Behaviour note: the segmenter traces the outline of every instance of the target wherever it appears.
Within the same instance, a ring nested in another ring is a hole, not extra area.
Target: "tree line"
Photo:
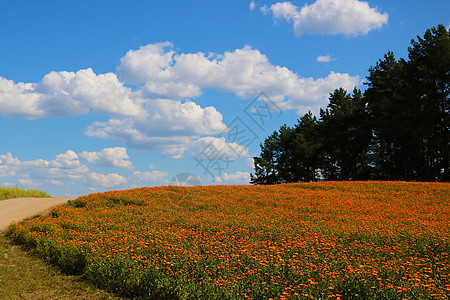
[[[254,174],[251,174],[251,184],[273,184],[290,182],[328,180],[393,180],[416,181],[449,181],[449,168],[450,142],[449,138],[450,50],[450,32],[443,24],[425,31],[424,37],[417,36],[408,49],[408,59],[396,59],[393,52],[389,52],[373,66],[369,68],[365,83],[366,87],[364,92],[356,88],[350,93],[340,88],[329,94],[329,102],[326,109],[320,109],[319,118],[309,112],[302,116],[293,127],[283,125],[264,140],[260,146],[261,150],[260,156],[254,158]]]

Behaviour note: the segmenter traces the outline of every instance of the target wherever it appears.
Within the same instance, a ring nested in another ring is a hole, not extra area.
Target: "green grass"
[[[19,188],[5,188],[0,186],[0,200],[13,199],[11,198],[29,197],[48,198],[52,197],[46,193],[45,192],[33,189],[26,190]]]
[[[89,284],[78,276],[69,276],[61,274],[57,269],[46,264],[40,259],[33,257],[19,246],[13,244],[5,238],[4,234],[0,234],[0,299],[122,299],[107,292],[98,289]]]

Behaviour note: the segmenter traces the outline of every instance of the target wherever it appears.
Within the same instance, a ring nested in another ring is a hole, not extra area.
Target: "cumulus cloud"
[[[187,144],[187,149],[197,163],[197,166],[203,169],[203,174],[214,178],[222,175],[224,171],[229,169],[230,165],[240,158],[245,160],[249,157],[248,148],[233,142],[227,142],[224,137],[203,137]]]
[[[188,149],[192,155],[194,157],[200,160],[205,160],[210,161],[215,160],[232,161],[244,157],[248,157],[248,149],[245,147],[234,142],[230,143],[226,142],[225,138],[223,137],[218,138],[214,137],[203,137],[188,144]]]
[[[6,155],[0,155],[0,177],[9,177],[16,176],[17,173],[20,169],[20,162],[18,159],[13,157],[11,153],[7,153]]]
[[[91,185],[103,187],[112,187],[124,184],[128,183],[127,182],[126,178],[116,173],[108,174],[104,174],[92,172],[88,174],[88,177]]]
[[[294,27],[294,31],[297,36],[304,34],[325,34],[330,35],[343,34],[348,36],[365,35],[370,31],[381,27],[388,22],[388,14],[380,12],[378,8],[373,8],[369,6],[368,2],[355,0],[318,0],[312,4],[304,6],[300,9],[290,2],[280,2],[273,4],[270,8],[266,7],[261,11],[266,14],[270,11],[275,19],[283,19],[293,23]]]
[[[163,181],[168,175],[168,173],[163,171],[159,171],[143,172],[137,171],[133,173],[132,178],[133,182],[137,184],[146,184],[151,185],[152,183],[159,182]]]
[[[137,51],[133,50],[129,50],[124,57],[121,58],[121,63],[118,69],[119,73],[125,78],[128,83],[132,84],[136,84],[148,81],[148,79],[154,78],[154,74],[159,74],[158,77],[167,79],[173,76],[170,70],[170,65],[172,61],[172,58],[175,52],[173,50],[169,51],[163,50],[167,47],[171,47],[174,45],[169,42],[164,42],[162,43],[156,43],[143,46]]]
[[[29,188],[34,188],[39,186],[45,181],[56,186],[62,186],[68,182],[72,183],[81,183],[89,187],[99,187],[108,188],[120,186],[124,188],[127,183],[149,185],[156,182],[166,182],[167,172],[156,170],[149,172],[134,171],[132,175],[127,178],[117,173],[105,174],[90,171],[88,167],[80,163],[78,155],[73,150],[69,150],[64,153],[59,154],[52,160],[39,159],[27,161],[22,161],[15,157],[10,152],[4,155],[0,155],[0,177],[7,177],[20,176],[18,181],[21,186]],[[84,151],[79,155],[94,164],[104,164],[109,166],[129,169],[132,168],[131,162],[127,160],[128,156],[124,148],[117,147],[115,148],[106,148],[99,152],[90,152]]]
[[[62,186],[65,184],[61,181],[52,179],[52,180],[47,181],[53,185],[58,186]]]
[[[36,182],[30,179],[26,178],[20,178],[19,181],[20,185],[24,187],[29,189],[33,189],[37,188],[42,185],[42,183]]]
[[[203,108],[194,102],[188,101],[183,103],[175,100],[156,100],[149,102],[146,108],[149,112],[149,116],[145,118],[133,118],[111,119],[106,122],[96,122],[87,128],[86,135],[101,138],[111,139],[122,142],[128,146],[137,149],[159,149],[163,151],[167,157],[179,158],[185,150],[182,145],[202,135],[211,135],[219,133],[227,128],[222,121],[222,115],[213,107],[209,107]]]
[[[0,76],[0,113],[6,116],[28,118],[75,116],[92,112],[106,115],[111,117],[110,123],[124,123],[128,129],[149,136],[139,125],[154,126],[163,131],[165,136],[188,135],[192,132],[203,134],[215,134],[224,127],[221,116],[214,107],[202,108],[192,101],[182,102],[183,99],[196,97],[202,94],[203,90],[209,88],[232,93],[243,99],[251,98],[263,91],[283,109],[296,109],[301,114],[309,110],[316,112],[327,103],[328,93],[338,87],[351,89],[360,83],[359,76],[331,72],[327,77],[315,79],[301,76],[285,67],[271,64],[268,58],[257,49],[248,46],[219,54],[198,52],[194,53],[180,53],[174,50],[172,43],[165,42],[147,45],[127,52],[117,69],[119,78],[114,73],[96,74],[90,68],[72,72],[49,72],[39,83],[16,83]],[[293,18],[296,8],[291,4],[285,2],[272,5],[272,10],[277,17]],[[134,91],[125,84],[135,85]]]
[[[310,110],[316,113],[327,104],[329,93],[337,87],[342,87],[349,90],[360,84],[359,76],[331,72],[327,77],[316,79],[302,77],[287,68],[271,64],[268,58],[258,50],[248,46],[224,54],[180,53],[174,50],[171,43],[166,42],[147,45],[135,50],[130,50],[121,60],[118,70],[121,80],[139,86],[140,99],[152,99],[145,102],[146,116],[113,118],[105,122],[96,122],[87,128],[86,135],[101,138],[110,139],[121,142],[130,147],[143,150],[159,149],[164,157],[177,159],[182,158],[190,142],[198,139],[203,136],[217,134],[227,129],[222,120],[222,115],[213,107],[202,107],[191,101],[181,102],[181,98],[199,96],[206,87],[226,92],[231,92],[244,99],[253,97],[263,90],[281,109],[296,109],[300,115]]]
[[[290,21],[296,18],[296,17],[298,13],[298,8],[290,2],[279,2],[275,4],[274,4],[269,8],[265,7],[264,12],[271,11],[275,19],[276,18],[282,18]]]
[[[186,149],[186,143],[189,143],[190,141],[189,139],[185,138],[185,142],[183,142],[179,144],[175,144],[163,146],[163,148],[161,149],[163,157],[168,158],[176,159],[180,159],[184,157],[184,153]]]
[[[35,178],[50,179],[48,180],[55,179],[59,180],[63,179],[70,180],[80,180],[89,170],[87,166],[81,164],[77,154],[71,150],[69,150],[64,153],[56,155],[55,159],[49,161],[41,159],[39,159],[28,161],[20,161],[20,165],[18,167],[18,171],[20,171]]]
[[[339,86],[349,90],[361,83],[359,77],[332,72],[326,77],[318,79],[303,77],[287,68],[270,63],[269,59],[257,49],[248,46],[219,54],[198,52],[194,53],[179,53],[169,41],[147,45],[127,52],[117,69],[117,73],[95,74],[91,68],[73,72],[50,72],[38,83],[17,83],[0,77],[0,114],[13,117],[32,118],[59,116],[75,116],[92,112],[109,116],[108,120],[91,124],[85,131],[86,135],[120,142],[131,148],[143,150],[155,149],[160,150],[164,157],[182,158],[185,152],[201,142],[202,137],[218,134],[226,130],[221,113],[211,106],[203,107],[186,98],[198,97],[206,88],[234,94],[243,99],[251,98],[263,91],[282,109],[295,109],[300,115],[310,110],[316,113],[327,104],[329,93]],[[88,168],[81,165],[76,153],[68,152],[52,161],[39,161],[27,162],[34,172],[66,172],[65,176],[79,176]],[[95,152],[81,152],[80,157],[93,164],[131,169],[132,165],[123,147]],[[296,8],[292,5],[277,6],[276,16],[291,16]],[[4,167],[0,165],[0,177],[16,172],[13,166]]]
[[[145,111],[140,103],[139,97],[120,82],[114,73],[96,75],[91,68],[75,72],[50,72],[38,83],[15,83],[0,76],[0,110],[2,115],[32,119],[46,117],[76,116],[89,113],[91,111],[106,115],[129,116],[136,116],[145,115]]]
[[[79,161],[78,155],[73,151],[69,150],[64,153],[60,154],[57,155],[54,160],[50,161],[47,165],[52,168],[71,169],[75,169],[80,167],[81,165]]]
[[[256,3],[255,5],[255,1],[251,1],[249,5],[249,8],[252,12],[254,10]]]
[[[328,54],[323,56],[318,56],[316,60],[319,62],[329,62],[334,59]]]
[[[184,172],[185,173],[180,173],[173,177],[168,183],[169,185],[182,186],[200,186],[202,185],[201,178],[190,173]]]
[[[215,182],[219,183],[228,184],[249,184],[250,180],[250,173],[237,171],[237,172],[229,174],[225,173],[220,176],[215,178]]]
[[[21,162],[20,161],[18,158],[13,157],[11,153],[7,153],[6,155],[1,155],[0,153],[0,165],[17,166],[19,166]]]
[[[327,103],[329,93],[337,87],[351,89],[360,83],[359,77],[346,74],[331,72],[327,77],[316,79],[302,77],[285,67],[277,66],[270,63],[268,57],[258,50],[248,46],[223,54],[187,53],[176,53],[171,43],[160,43],[144,46],[137,50],[130,50],[122,60],[118,70],[122,79],[126,81],[141,84],[143,93],[154,96],[163,97],[197,97],[203,89],[210,88],[225,92],[231,92],[244,99],[252,97],[263,91],[283,109],[297,109],[301,114],[311,110],[316,112]]]
[[[111,167],[116,167],[128,169],[132,169],[133,167],[132,162],[128,160],[129,158],[125,148],[121,147],[117,147],[113,148],[106,148],[99,152],[90,152],[84,151],[79,154],[82,158],[86,159],[90,163],[95,165]]]
[[[6,155],[0,155],[0,176],[4,177],[21,176],[23,180],[31,180],[34,178],[38,178],[41,180],[46,180],[57,185],[57,181],[66,180],[71,180],[80,181],[89,171],[88,167],[80,164],[77,154],[71,150],[69,150],[64,153],[56,155],[55,159],[49,161],[43,159],[39,159],[27,161],[22,161],[17,158],[13,157],[11,153],[7,153]],[[51,182],[55,179],[55,183]]]

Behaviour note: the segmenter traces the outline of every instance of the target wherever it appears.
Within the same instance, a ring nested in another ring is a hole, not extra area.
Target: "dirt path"
[[[0,231],[4,230],[9,226],[12,221],[18,222],[26,218],[31,217],[35,215],[43,212],[53,206],[65,203],[74,198],[17,198],[13,199],[4,200],[0,201]]]

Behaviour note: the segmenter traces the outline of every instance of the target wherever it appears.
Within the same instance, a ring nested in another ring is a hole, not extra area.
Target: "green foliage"
[[[319,168],[321,143],[320,145],[318,122],[310,111],[298,120],[298,123],[293,128],[283,125],[278,132],[275,132],[261,144],[261,157],[254,157],[255,167],[255,175],[251,174],[251,182],[257,184],[271,184],[302,181],[313,181],[317,180],[317,169]]]
[[[26,190],[19,188],[4,188],[0,186],[0,200],[13,199],[11,198],[29,197],[48,198],[52,197],[46,193],[45,192],[33,189]]]
[[[320,134],[322,141],[322,149],[324,158],[322,166],[322,174],[328,180],[355,180],[368,179],[370,171],[368,165],[367,152],[371,135],[371,131],[367,121],[368,117],[361,91],[355,88],[352,94],[347,94],[347,91],[341,88],[330,94],[329,103],[327,109],[320,112]]]
[[[85,200],[80,199],[76,199],[74,200],[70,200],[68,201],[68,205],[78,208],[86,207],[87,203]]]
[[[99,300],[114,299],[123,299],[96,288],[91,284],[77,276],[68,276],[63,274],[57,269],[51,266],[40,259],[34,257],[23,251],[22,246],[14,244],[3,235],[0,235],[0,280],[1,284],[0,293],[0,299],[61,299],[65,300],[84,299],[95,299]]]
[[[382,180],[449,181],[450,155],[449,118],[450,108],[450,32],[442,25],[426,30],[425,36],[412,40],[409,50],[409,60],[402,59],[397,60],[391,51],[370,68],[366,82],[367,88],[364,94],[355,88],[351,94],[341,88],[330,94],[328,107],[320,112],[320,116],[318,120],[309,113],[305,114],[294,128],[284,125],[270,136],[260,145],[261,153],[259,157],[254,157],[255,174],[251,174],[251,184],[270,184],[301,181],[330,180]]]
[[[397,162],[395,165],[394,161],[398,161],[402,154],[398,146],[402,139],[409,140],[410,131],[406,136],[402,135],[398,127],[406,127],[408,119],[406,115],[400,95],[402,88],[400,84],[401,80],[400,75],[402,68],[402,64],[396,60],[392,52],[388,52],[384,57],[384,59],[377,62],[376,66],[369,69],[369,74],[367,83],[368,87],[365,93],[365,100],[367,104],[367,109],[370,116],[369,122],[373,132],[371,147],[373,151],[372,156],[373,163],[377,166],[374,174],[376,179],[394,179],[399,177],[404,172]]]
[[[372,148],[373,152],[373,163],[377,166],[374,179],[441,181],[449,181],[449,163],[450,143],[448,130],[449,126],[450,90],[450,33],[442,24],[437,27],[427,30],[423,38],[419,37],[411,42],[412,46],[408,48],[409,52],[409,62],[403,59],[396,60],[393,53],[389,52],[378,62],[376,66],[369,69],[368,88],[365,93],[366,103],[373,132]]]
[[[319,120],[309,112],[300,118],[294,127],[282,126],[279,131],[274,133],[261,144],[261,156],[254,158],[255,164],[255,175],[251,174],[251,182],[255,184],[269,184],[304,181],[315,181],[321,179],[331,180],[368,179],[370,172],[367,154],[371,135],[371,131],[367,121],[368,117],[361,91],[355,89],[352,94],[348,94],[342,87],[330,94],[330,102],[326,110],[321,110]]]
[[[115,205],[117,204],[122,205],[132,205],[145,206],[147,205],[145,201],[141,199],[131,199],[121,196],[108,196],[105,198],[107,198],[110,204]]]

